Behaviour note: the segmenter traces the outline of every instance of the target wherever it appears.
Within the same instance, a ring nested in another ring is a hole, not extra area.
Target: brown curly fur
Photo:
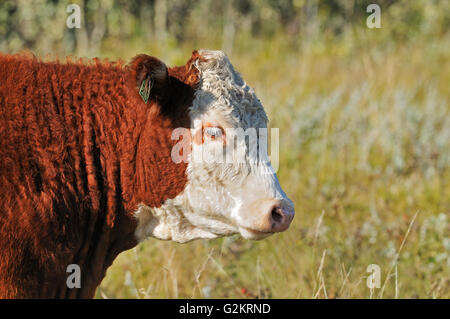
[[[170,139],[174,127],[189,127],[187,108],[191,105],[198,76],[191,64],[199,56],[196,51],[185,66],[166,69],[158,59],[145,55],[138,55],[128,66],[96,60],[86,63],[43,62],[31,56],[17,55],[0,55],[0,298],[91,298],[118,253],[137,245],[134,235],[136,224],[133,215],[139,203],[157,207],[183,190],[186,184],[185,163],[174,164],[170,157],[170,151],[175,142]],[[66,267],[70,264],[79,264],[82,276],[81,289],[68,289],[66,285],[67,274]],[[154,82],[149,102],[145,104],[138,94],[139,80],[151,75]]]

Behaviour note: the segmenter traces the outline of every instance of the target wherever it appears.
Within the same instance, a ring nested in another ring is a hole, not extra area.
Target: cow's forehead
[[[267,122],[267,117],[263,107],[252,88],[247,85],[239,73],[234,68],[227,56],[222,51],[200,50],[198,52],[202,59],[195,60],[194,65],[199,71],[200,75],[200,81],[196,91],[194,103],[191,109],[191,115],[198,115],[208,113],[221,113],[228,116],[236,125],[247,127],[254,126],[265,126]]]

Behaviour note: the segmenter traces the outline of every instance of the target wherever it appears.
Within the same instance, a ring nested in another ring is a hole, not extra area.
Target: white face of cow
[[[258,145],[268,141],[261,138],[256,141],[251,138],[234,138],[233,134],[259,132],[259,128],[267,128],[267,118],[263,107],[251,88],[247,86],[240,76],[234,69],[229,60],[222,52],[201,50],[200,54],[206,61],[197,60],[195,65],[200,73],[200,83],[190,110],[192,139],[192,151],[188,157],[188,182],[184,191],[176,197],[168,200],[160,208],[153,208],[142,205],[137,212],[139,223],[136,234],[140,241],[150,236],[162,239],[184,242],[199,238],[214,238],[239,233],[245,238],[260,239],[274,233],[286,230],[294,217],[294,205],[281,188],[276,175],[267,157],[267,149],[258,155]]]

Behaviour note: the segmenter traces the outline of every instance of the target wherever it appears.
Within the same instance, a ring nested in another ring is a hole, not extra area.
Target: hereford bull
[[[224,147],[229,142],[226,128],[267,128],[267,117],[260,102],[221,51],[196,50],[184,66],[167,68],[159,59],[146,55],[138,55],[127,65],[96,60],[89,62],[43,62],[28,55],[0,55],[0,298],[91,298],[116,256],[149,237],[184,242],[200,238],[213,238],[239,233],[245,238],[258,239],[287,229],[294,216],[293,204],[281,189],[274,171],[264,155],[255,160],[246,154],[239,163],[190,160],[194,150],[201,147],[208,153]],[[81,269],[81,289],[71,289],[66,286],[67,266],[76,263]],[[191,149],[181,148],[180,155],[186,160],[174,160],[174,149],[181,141]],[[185,128],[189,133],[174,139],[174,129]],[[247,141],[236,145],[235,151],[250,148]]]

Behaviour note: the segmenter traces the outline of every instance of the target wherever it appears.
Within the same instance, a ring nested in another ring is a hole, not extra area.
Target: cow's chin
[[[218,230],[212,231],[199,228],[194,228],[182,234],[171,234],[176,235],[169,239],[181,243],[183,243],[198,239],[212,239],[222,237],[226,237],[234,235],[238,233],[244,238],[250,240],[261,240],[270,236],[274,234],[273,232],[261,232],[250,228],[244,227],[239,227],[239,232],[224,231]]]
[[[261,232],[250,228],[244,227],[240,227],[239,230],[240,233],[243,238],[253,240],[260,240],[265,238],[273,234],[273,232]]]
[[[139,242],[149,237],[165,240],[170,240],[180,243],[184,243],[199,239],[211,239],[228,236],[238,233],[245,239],[258,240],[265,238],[273,234],[272,232],[262,232],[249,227],[234,224],[226,221],[213,219],[209,217],[194,215],[188,219],[185,215],[170,214],[170,210],[166,210],[161,208],[151,208],[142,204],[135,213],[138,223],[135,235]]]

